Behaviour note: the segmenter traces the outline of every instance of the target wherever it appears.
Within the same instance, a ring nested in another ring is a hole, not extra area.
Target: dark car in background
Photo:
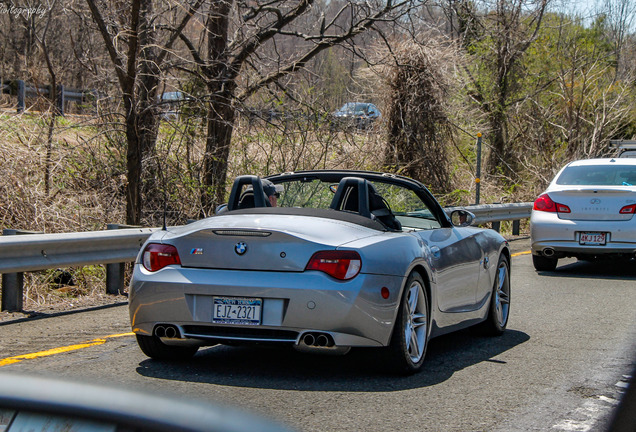
[[[380,110],[372,103],[350,102],[344,104],[341,108],[332,114],[332,129],[354,127],[358,129],[366,129],[381,117]]]
[[[610,140],[610,146],[617,149],[618,157],[621,158],[636,158],[636,140]]]

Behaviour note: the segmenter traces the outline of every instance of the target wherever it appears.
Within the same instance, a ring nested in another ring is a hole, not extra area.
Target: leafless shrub
[[[441,45],[434,40],[428,44],[418,44],[410,41],[397,43],[392,47],[393,62],[387,71],[387,85],[390,90],[387,103],[388,143],[385,163],[393,170],[423,181],[436,192],[449,192],[452,187],[447,145],[452,139],[452,135],[447,108],[454,72],[447,70],[456,64],[455,55],[451,45]]]

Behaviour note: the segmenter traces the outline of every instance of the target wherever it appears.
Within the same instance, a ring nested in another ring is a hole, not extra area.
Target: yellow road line
[[[523,255],[531,254],[531,251],[527,250],[529,251],[525,251],[517,253],[512,254],[511,257],[515,257]]]
[[[92,340],[78,344],[55,348],[43,351],[21,355],[0,359],[0,367],[16,363],[23,360],[39,358],[76,350],[103,344],[109,339],[135,335],[131,332],[127,332],[129,333],[115,334]]]

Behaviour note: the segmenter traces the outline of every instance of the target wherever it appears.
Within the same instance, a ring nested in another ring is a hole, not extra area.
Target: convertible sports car
[[[234,182],[227,206],[215,215],[195,223],[154,233],[141,249],[131,282],[129,307],[132,327],[142,352],[155,359],[175,359],[192,357],[200,346],[222,344],[253,343],[289,344],[302,351],[345,353],[352,347],[381,347],[394,370],[410,374],[421,368],[430,338],[479,323],[489,334],[502,334],[507,324],[510,304],[510,252],[506,240],[493,230],[470,227],[475,215],[460,209],[448,216],[422,183],[397,175],[357,171],[304,171],[266,177],[275,185],[278,207],[271,207],[260,177],[240,176]]]

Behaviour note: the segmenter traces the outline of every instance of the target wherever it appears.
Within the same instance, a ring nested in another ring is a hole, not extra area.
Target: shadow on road
[[[501,374],[505,374],[506,363],[492,358],[529,340],[529,336],[521,331],[507,330],[501,337],[486,337],[478,335],[475,330],[469,329],[433,339],[430,343],[423,369],[420,373],[407,377],[391,374],[379,349],[357,349],[344,356],[330,356],[303,354],[289,348],[238,347],[218,346],[200,350],[194,358],[186,362],[173,363],[147,360],[140,363],[137,372],[143,376],[163,379],[241,387],[306,391],[387,392],[431,386],[446,381],[456,372],[482,362],[492,362],[502,369]]]
[[[600,279],[631,280],[636,280],[636,260],[616,260],[604,259],[597,261],[574,261],[570,263],[561,265],[554,271],[545,271],[539,272],[539,275],[549,277],[591,278]]]

